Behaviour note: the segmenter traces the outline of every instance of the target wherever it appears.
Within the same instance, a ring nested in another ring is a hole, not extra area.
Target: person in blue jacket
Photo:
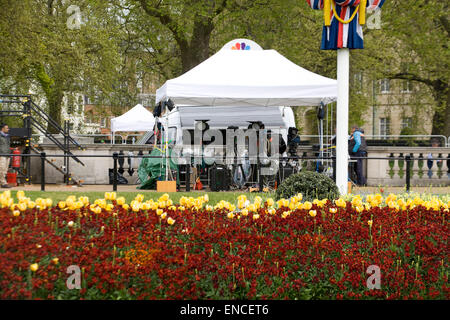
[[[362,129],[358,128],[358,126],[354,125],[351,130],[351,135],[349,143],[349,155],[357,158],[356,167],[357,185],[362,186],[366,185],[366,180],[363,171],[363,159],[361,159],[367,155],[367,146],[364,134]]]

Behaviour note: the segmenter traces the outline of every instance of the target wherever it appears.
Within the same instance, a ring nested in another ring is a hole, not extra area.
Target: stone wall
[[[71,152],[76,155],[110,155],[111,157],[94,158],[88,157],[79,157],[80,161],[84,163],[84,166],[70,158],[69,169],[74,179],[79,180],[83,180],[83,184],[109,184],[109,168],[113,169],[113,153],[123,151],[126,156],[131,150],[136,156],[141,149],[144,154],[148,154],[152,147],[151,145],[133,145],[87,144],[83,144],[84,150],[75,150]],[[64,163],[64,157],[51,157],[51,155],[59,154],[63,154],[61,150],[53,145],[46,145],[42,144],[41,149],[47,154],[47,158],[60,168]],[[58,171],[46,162],[46,183],[63,183],[64,179],[63,174]],[[127,171],[128,167],[127,158],[125,157],[124,165],[125,171],[123,175],[129,182],[129,184],[138,184],[137,170],[139,166],[140,162],[138,158],[132,158],[132,167],[135,171],[131,177]],[[41,175],[41,160],[37,157],[33,157],[31,163],[32,183],[40,183]]]

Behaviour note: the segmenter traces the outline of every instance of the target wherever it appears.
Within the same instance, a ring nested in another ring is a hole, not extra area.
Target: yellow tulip
[[[290,215],[291,211],[287,211],[282,213],[281,217],[284,219],[288,217]]]
[[[233,212],[229,212],[227,215],[227,216],[229,219],[233,219],[234,217],[234,213]]]
[[[239,201],[241,201],[245,202],[247,199],[246,195],[240,195],[238,198]]]
[[[163,212],[163,210],[161,209],[157,209],[156,212],[157,215],[160,216],[161,216],[161,215]]]
[[[89,204],[89,198],[86,196],[82,196],[84,197],[79,197],[79,201],[81,201],[85,207],[86,206]]]
[[[241,210],[241,213],[243,216],[247,216],[248,214],[248,209],[245,208]]]
[[[30,269],[32,272],[36,272],[38,269],[39,265],[36,263],[30,265]]]
[[[175,220],[169,217],[167,220],[167,222],[169,225],[173,225],[175,222]]]
[[[52,261],[53,264],[57,265],[59,263],[59,259],[57,258],[53,258]]]
[[[166,206],[166,202],[164,201],[158,201],[158,204],[159,208],[165,208]]]
[[[274,204],[274,200],[272,198],[268,198],[266,201],[268,207],[272,207]]]
[[[373,221],[374,220],[368,220],[367,222],[370,228],[371,226],[372,228]]]
[[[118,198],[117,198],[116,202],[117,204],[123,206],[121,205],[125,204],[126,201],[124,197],[120,197]]]
[[[36,205],[36,203],[32,201],[29,201],[28,204],[27,203],[29,209],[34,209]]]
[[[169,196],[170,197],[168,193],[163,194],[160,198],[160,201],[165,201],[169,200]]]
[[[165,220],[164,219],[166,218],[167,214],[168,213],[163,212],[165,213],[163,213],[160,215],[161,219]]]
[[[307,201],[303,203],[303,208],[306,210],[310,210],[312,207],[312,203],[308,201]]]
[[[27,204],[25,203],[21,203],[17,205],[18,209],[22,212],[26,210],[27,208]]]
[[[254,214],[253,216],[253,220],[256,220],[260,218],[260,215],[258,214]]]
[[[71,207],[73,207],[75,202],[76,201],[71,198],[67,198],[65,202],[66,206]],[[97,203],[97,200],[96,201]]]
[[[315,217],[317,214],[316,210],[311,210],[310,209],[309,214],[311,217]]]
[[[128,210],[129,209],[129,205],[127,204],[123,204],[122,207],[124,210]]]
[[[336,206],[344,208],[346,207],[346,203],[344,199],[340,198],[336,200],[335,201]]]
[[[58,204],[59,209],[64,209],[66,206],[66,202],[64,201],[59,201]]]
[[[16,210],[14,210],[13,213],[14,217],[18,217],[20,215],[20,211]]]
[[[331,208],[330,207],[329,212],[333,214],[337,212],[337,208]]]
[[[84,207],[84,203],[80,201],[76,201],[74,205],[75,209],[82,209],[80,208]]]

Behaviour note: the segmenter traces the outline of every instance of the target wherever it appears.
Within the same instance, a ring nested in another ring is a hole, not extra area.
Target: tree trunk
[[[439,85],[435,85],[434,88],[435,93],[434,96],[436,101],[438,105],[434,114],[433,118],[432,131],[431,135],[443,135],[448,138],[450,135],[450,91],[448,87],[441,84]]]
[[[50,98],[48,95],[47,97],[49,109],[48,110],[49,117],[53,120],[59,125],[61,126],[61,107],[63,99],[63,94],[59,92],[55,92],[56,90],[51,94]],[[47,132],[52,133],[59,133],[59,130],[53,125],[49,123],[47,125]]]
[[[213,22],[210,18],[206,19],[203,17],[196,16],[194,24],[193,34],[189,42],[179,43],[181,54],[182,70],[182,74],[190,70],[202,62],[209,58],[210,54],[210,49],[209,47],[211,34],[214,28]]]

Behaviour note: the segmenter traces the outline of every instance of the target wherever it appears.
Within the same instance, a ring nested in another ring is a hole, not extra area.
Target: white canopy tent
[[[252,41],[244,39],[232,40],[218,52],[194,68],[179,77],[167,81],[156,93],[156,103],[170,99],[177,105],[203,106],[316,106],[322,102],[326,104],[335,101],[337,97],[337,81],[332,79],[321,76],[307,70],[295,64],[274,50],[263,50]],[[250,50],[233,50],[229,47],[234,43],[251,43]]]
[[[118,117],[111,119],[111,132],[124,131],[149,131],[153,130],[155,120],[152,113],[145,108],[140,104],[139,104],[134,107],[122,115]]]
[[[155,124],[155,120],[153,114],[145,108],[140,104],[137,104],[137,105],[122,115],[111,119],[111,143],[113,144],[115,140],[114,136],[116,132],[120,131],[135,132],[148,131],[152,131]]]
[[[264,50],[254,42],[246,39],[237,39],[229,42],[218,52],[191,70],[176,78],[167,81],[156,93],[156,103],[171,100],[175,105],[202,106],[234,106],[238,107],[255,106],[271,107],[288,106],[318,106],[336,101],[338,96],[338,80],[327,78],[309,71],[295,64],[274,50]]]

